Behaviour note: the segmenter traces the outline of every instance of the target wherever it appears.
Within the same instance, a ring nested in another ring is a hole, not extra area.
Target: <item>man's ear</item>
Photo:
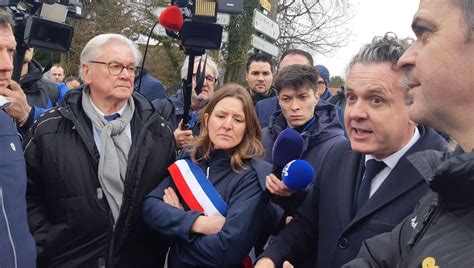
[[[81,66],[82,70],[82,78],[84,83],[86,84],[90,84],[91,80],[91,70],[89,65],[88,64],[84,64]]]

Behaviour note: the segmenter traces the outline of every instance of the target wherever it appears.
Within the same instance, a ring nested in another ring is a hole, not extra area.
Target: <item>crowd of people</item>
[[[329,90],[329,70],[321,64],[315,64],[311,54],[299,49],[289,49],[282,54],[278,62],[262,52],[249,56],[246,65],[247,89],[235,83],[221,85],[218,65],[208,56],[194,57],[189,112],[185,108],[185,88],[168,97],[162,83],[147,72],[138,68],[142,60],[141,52],[133,42],[123,35],[110,33],[94,36],[83,48],[80,57],[80,77],[65,77],[64,68],[57,63],[47,71],[33,60],[34,49],[27,49],[19,82],[11,80],[16,43],[11,15],[0,8],[0,170],[0,267],[322,267],[474,267],[474,64],[474,3],[470,0],[421,0],[411,25],[417,40],[402,39],[389,32],[371,39],[348,62],[344,90],[333,96]],[[317,172],[310,184],[302,189],[289,188],[281,178],[275,153],[288,129],[302,141],[301,158]],[[189,57],[180,71],[184,80],[188,75]]]

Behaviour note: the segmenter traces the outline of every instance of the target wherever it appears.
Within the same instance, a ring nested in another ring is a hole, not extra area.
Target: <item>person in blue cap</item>
[[[327,101],[332,95],[328,88],[330,77],[330,73],[328,69],[323,65],[316,65],[315,67],[320,75],[320,77],[318,81],[318,87],[317,91],[320,97],[320,99]]]

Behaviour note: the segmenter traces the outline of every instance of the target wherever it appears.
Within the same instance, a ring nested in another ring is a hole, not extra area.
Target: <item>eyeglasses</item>
[[[210,75],[209,75],[205,77],[206,81],[210,82],[211,83],[216,84],[218,80],[218,79]],[[193,76],[193,80],[196,80],[196,73],[194,73]]]
[[[134,77],[138,76],[140,72],[140,68],[135,66],[124,66],[121,64],[117,62],[112,62],[106,63],[108,62],[94,61],[90,61],[90,63],[93,63],[102,64],[106,65],[108,70],[109,74],[114,75],[119,75],[124,71],[122,70],[126,69],[129,75]]]

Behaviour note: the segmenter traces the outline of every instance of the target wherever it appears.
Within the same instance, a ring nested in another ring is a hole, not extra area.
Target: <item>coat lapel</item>
[[[345,152],[341,162],[340,170],[338,174],[337,178],[339,178],[337,188],[337,195],[338,211],[341,227],[343,229],[350,223],[353,215],[354,194],[357,187],[357,182],[361,179],[363,175],[364,165],[362,154],[353,152],[349,150]]]

